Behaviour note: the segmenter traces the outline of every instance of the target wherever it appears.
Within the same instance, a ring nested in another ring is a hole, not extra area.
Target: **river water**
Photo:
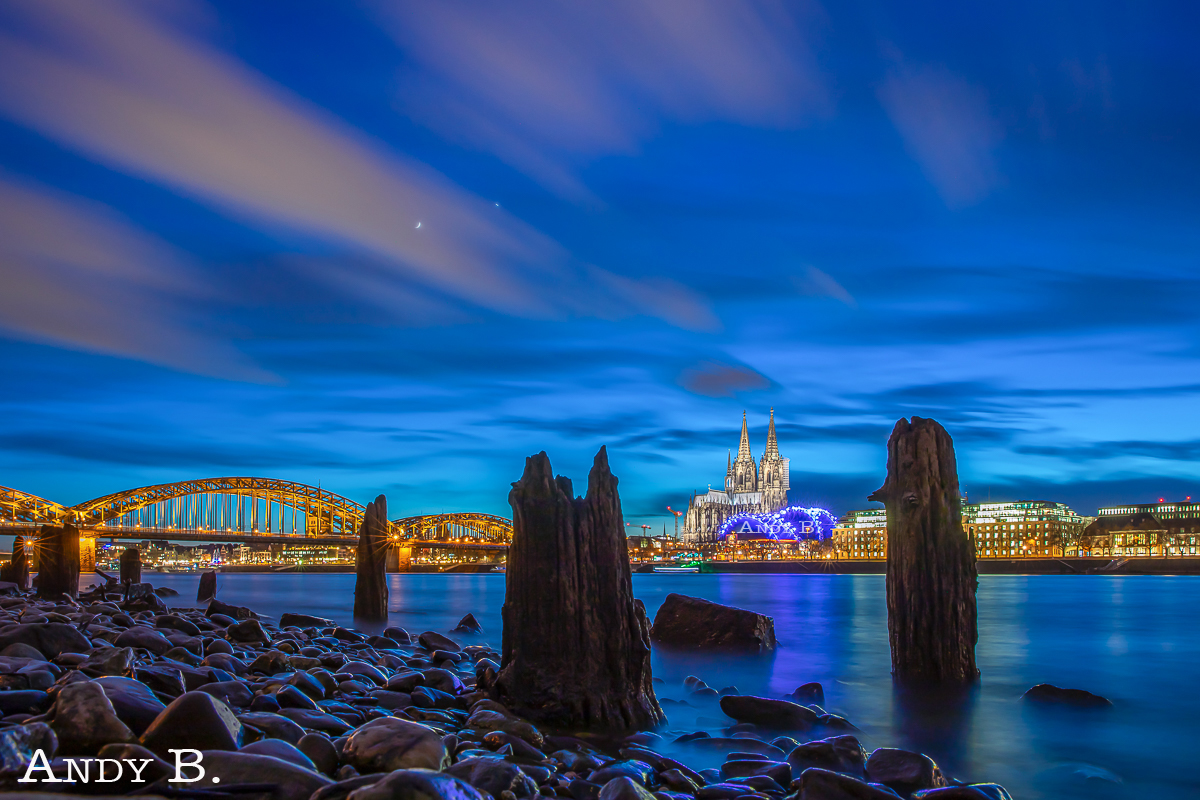
[[[778,697],[811,680],[824,684],[827,710],[843,715],[860,728],[867,749],[888,745],[925,751],[955,778],[1002,783],[1017,800],[1036,798],[1200,798],[1200,636],[1196,625],[1200,606],[1200,577],[1102,576],[981,576],[978,597],[980,687],[964,698],[907,698],[892,691],[883,575],[635,575],[632,585],[652,618],[667,593],[677,592],[758,611],[774,618],[779,647],[773,656],[702,656],[655,652],[653,666],[659,698],[686,699],[682,679],[694,674],[717,689],[733,684],[741,693]],[[485,629],[482,635],[458,637],[465,642],[485,641],[499,647],[505,576],[462,574],[389,574],[390,622],[412,631],[449,631],[465,613],[473,613]],[[219,576],[219,598],[272,617],[288,611],[316,614],[352,626],[353,575],[239,574]],[[1113,709],[1083,711],[1030,706],[1019,699],[1026,688],[1042,682],[1092,691],[1113,700]],[[693,707],[665,704],[670,732],[715,731],[722,715],[714,702],[692,701]],[[146,580],[180,590],[179,605],[195,597],[198,576],[152,574]],[[687,762],[708,767],[688,752]]]

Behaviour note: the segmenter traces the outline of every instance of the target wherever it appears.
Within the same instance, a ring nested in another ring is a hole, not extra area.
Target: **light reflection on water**
[[[735,684],[742,693],[779,696],[811,680],[824,684],[827,710],[844,715],[860,728],[867,747],[890,745],[925,750],[956,778],[1002,782],[1017,798],[1200,798],[1194,768],[1200,701],[1197,678],[1200,650],[1195,618],[1200,605],[1200,578],[1104,576],[982,576],[979,595],[981,685],[963,699],[909,699],[895,694],[891,683],[883,576],[867,575],[680,575],[634,575],[634,589],[652,617],[667,594],[674,591],[758,611],[773,617],[780,646],[774,656],[756,657],[654,653],[653,665],[660,697],[685,700],[682,678],[694,674],[716,688]],[[391,622],[414,631],[449,631],[466,612],[475,614],[485,634],[460,638],[499,646],[503,575],[389,575]],[[244,574],[219,577],[219,598],[275,617],[286,610],[314,614],[352,625],[353,575]],[[1115,709],[1098,712],[1051,710],[1024,705],[1019,698],[1028,687],[1042,682],[1087,689],[1113,699]],[[671,731],[693,731],[697,717],[721,717],[717,704],[696,702],[693,709],[667,705]],[[195,597],[197,575],[155,575],[146,579],[180,590],[179,606]]]

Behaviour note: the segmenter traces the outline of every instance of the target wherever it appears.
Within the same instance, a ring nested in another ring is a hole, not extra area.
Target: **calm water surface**
[[[653,668],[660,698],[685,699],[682,680],[693,673],[717,689],[734,684],[742,693],[779,696],[808,681],[820,681],[825,687],[827,708],[856,723],[868,748],[891,744],[925,751],[957,778],[1000,782],[1018,798],[1200,798],[1200,643],[1195,622],[1200,603],[1200,578],[1123,576],[981,576],[978,598],[980,638],[977,653],[983,680],[979,689],[960,702],[935,699],[913,701],[895,695],[891,684],[883,576],[713,575],[634,575],[634,589],[652,617],[668,592],[680,592],[772,615],[781,647],[770,657],[701,657],[655,652]],[[503,575],[405,575],[390,575],[390,622],[414,631],[448,631],[466,612],[474,613],[486,630],[481,636],[461,638],[500,645],[500,610],[504,593]],[[286,610],[321,615],[352,626],[353,575],[220,575],[219,598],[275,617]],[[1052,710],[1027,706],[1018,699],[1027,688],[1041,682],[1086,689],[1110,698],[1116,707],[1101,711]],[[715,703],[698,702],[694,708],[666,705],[670,731],[715,730],[722,715]],[[152,575],[150,581],[178,589],[184,601],[195,596],[198,576]]]

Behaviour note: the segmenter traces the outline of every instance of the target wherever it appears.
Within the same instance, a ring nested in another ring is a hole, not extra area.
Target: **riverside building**
[[[886,511],[882,509],[869,509],[850,512],[840,519],[832,534],[836,559],[885,559],[887,555],[887,526]]]
[[[727,457],[727,469],[723,490],[710,489],[704,494],[694,494],[684,517],[681,539],[695,543],[716,542],[721,524],[733,516],[769,513],[787,507],[787,492],[790,487],[790,460],[780,455],[775,430],[773,412],[771,408],[765,453],[756,464],[751,452],[746,416],[744,411],[737,458]]]
[[[963,527],[974,541],[977,558],[1063,557],[1077,554],[1079,536],[1082,532],[1085,520],[1064,504],[1046,501],[1020,501],[1022,502],[968,504],[963,506]]]
[[[1096,519],[1083,530],[1080,543],[1081,554],[1098,555],[1115,557],[1188,556],[1200,555],[1200,503],[1160,503],[1154,504],[1131,504],[1099,508]]]

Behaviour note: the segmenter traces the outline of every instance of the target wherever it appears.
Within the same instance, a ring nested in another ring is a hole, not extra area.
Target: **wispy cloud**
[[[220,52],[184,34],[153,14],[153,6],[116,2],[100,5],[41,0],[15,4],[32,34],[24,40],[0,34],[0,111],[53,139],[117,169],[152,180],[270,230],[281,226],[379,258],[402,280],[410,280],[486,309],[531,317],[588,316],[602,290],[559,244],[500,208],[468,192],[422,164],[391,151]],[[681,317],[706,315],[704,304],[685,291],[674,301],[691,309]]]
[[[805,294],[831,298],[852,307],[857,307],[857,302],[850,292],[835,279],[827,273],[810,265],[802,276],[794,276],[793,281],[799,291]]]
[[[601,3],[473,2],[428,3],[380,2],[381,19],[403,48],[410,67],[402,73],[401,98],[412,118],[446,135],[492,153],[560,195],[581,201],[592,197],[578,174],[581,163],[599,155],[633,152],[666,121],[701,122],[716,120],[774,127],[794,125],[826,110],[824,84],[808,45],[813,29],[820,27],[820,12],[809,4],[703,2],[698,0],[664,0],[652,3],[616,0]]]
[[[1001,178],[993,155],[1003,133],[992,115],[985,91],[942,68],[926,67],[919,68],[902,65],[894,69],[878,89],[879,98],[909,151],[949,207],[956,208],[971,205],[983,199],[999,184]]]
[[[0,327],[20,337],[83,350],[130,357],[191,372],[237,379],[270,380],[271,376],[254,366],[244,355],[189,326],[188,304],[207,294],[180,252],[144,233],[103,206],[0,176]]]
[[[751,368],[743,365],[733,365],[711,361],[704,361],[683,370],[677,379],[680,386],[693,393],[709,397],[731,397],[740,392],[767,389],[771,384],[770,380]]]

